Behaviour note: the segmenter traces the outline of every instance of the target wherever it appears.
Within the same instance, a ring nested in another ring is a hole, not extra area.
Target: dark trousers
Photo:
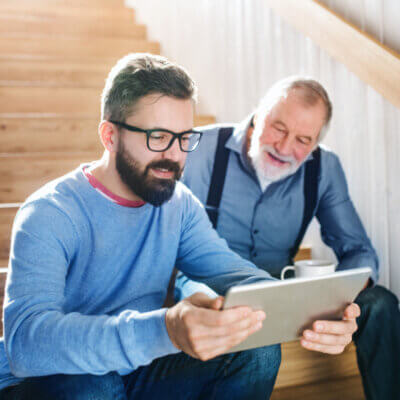
[[[130,374],[122,377],[115,372],[103,376],[85,375],[55,375],[44,377],[26,379],[19,384],[5,389],[0,393],[0,400],[150,400],[154,399],[193,400],[200,399],[237,400],[241,399],[266,400],[270,397],[278,371],[281,359],[280,345],[276,345],[224,355],[205,362],[192,358],[183,353],[172,355],[154,360],[150,365],[139,368]]]
[[[393,293],[381,286],[375,286],[361,292],[355,301],[361,307],[361,316],[357,319],[358,329],[353,338],[356,345],[358,363],[367,400],[400,400],[400,320],[399,301]]]

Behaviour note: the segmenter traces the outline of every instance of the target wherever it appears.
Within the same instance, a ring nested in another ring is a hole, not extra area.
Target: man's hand
[[[173,344],[179,349],[193,357],[205,361],[215,357],[221,354],[230,348],[240,343],[250,335],[258,330],[262,327],[262,322],[265,318],[265,313],[262,311],[254,311],[249,307],[238,307],[225,310],[221,310],[223,303],[223,297],[212,299],[202,293],[196,293],[178,303],[167,311],[166,316],[166,325],[168,333]]]
[[[305,330],[301,339],[301,344],[305,349],[331,354],[339,354],[343,352],[345,348],[352,340],[352,335],[357,329],[356,319],[360,314],[360,309],[358,305],[352,302],[344,311],[342,321],[314,321],[312,330]]]

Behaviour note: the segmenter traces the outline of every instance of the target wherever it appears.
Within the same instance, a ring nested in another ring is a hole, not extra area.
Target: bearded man
[[[212,228],[203,207],[185,186],[177,181],[182,173],[187,153],[195,150],[203,134],[193,129],[193,113],[196,87],[185,70],[161,57],[144,54],[131,54],[119,61],[108,77],[102,99],[102,118],[98,133],[105,149],[102,159],[81,166],[68,174],[47,184],[29,197],[21,207],[14,222],[4,312],[5,341],[0,341],[0,399],[58,400],[195,399],[266,399],[270,396],[280,363],[280,347],[274,346],[225,355],[221,355],[261,328],[265,313],[244,307],[221,311],[222,297],[210,298],[200,292],[170,308],[162,307],[174,265],[192,278],[207,284],[222,295],[233,285],[270,280],[270,275],[232,252]]]

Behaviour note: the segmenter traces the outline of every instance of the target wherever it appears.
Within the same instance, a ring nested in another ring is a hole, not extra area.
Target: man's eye
[[[166,136],[167,135],[162,134],[155,133],[151,134],[151,139],[158,140],[164,140]]]
[[[190,135],[185,135],[187,136],[182,136],[181,139],[183,142],[189,142],[191,137]]]
[[[302,144],[305,145],[306,145],[310,144],[310,141],[308,139],[298,138],[297,141]]]

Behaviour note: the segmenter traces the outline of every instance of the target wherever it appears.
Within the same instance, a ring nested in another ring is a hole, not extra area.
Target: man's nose
[[[293,139],[287,136],[283,138],[274,146],[279,153],[280,154],[284,156],[291,156],[293,151],[293,146],[294,144]]]
[[[182,158],[183,154],[183,152],[181,151],[178,138],[176,138],[173,142],[171,146],[167,150],[163,152],[163,157],[166,158],[170,159],[174,161],[178,161]]]

